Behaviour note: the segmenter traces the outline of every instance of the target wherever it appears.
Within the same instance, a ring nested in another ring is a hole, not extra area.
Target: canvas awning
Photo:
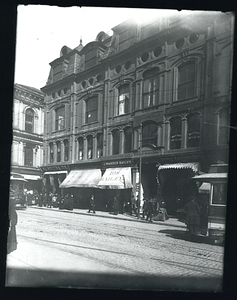
[[[66,174],[69,172],[65,171],[47,171],[49,172],[45,172],[44,175],[50,175],[63,174],[63,173]]]
[[[36,181],[41,179],[42,178],[38,175],[25,175],[24,173],[24,178],[28,180],[36,180]]]
[[[189,169],[193,170],[194,173],[197,173],[199,170],[199,163],[177,163],[173,164],[168,164],[160,165],[158,169],[158,171],[172,169]]]
[[[83,187],[96,188],[98,183],[101,178],[101,173],[100,169],[88,169],[84,170],[72,170],[69,174],[59,186],[61,188],[79,187]]]
[[[125,167],[123,168],[112,168],[106,169],[105,173],[104,174],[98,184],[98,187],[102,189],[125,189],[132,188],[131,177],[131,168],[129,167]]]

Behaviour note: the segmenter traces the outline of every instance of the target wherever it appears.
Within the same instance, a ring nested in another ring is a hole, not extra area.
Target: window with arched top
[[[129,84],[127,84],[120,86],[118,89],[118,115],[122,115],[128,113],[129,111]]]
[[[49,146],[49,153],[50,151],[49,156],[49,162],[52,163],[54,162],[54,147],[53,143],[50,143]]]
[[[124,131],[124,153],[130,153],[132,149],[132,128],[128,127],[130,128],[125,128]]]
[[[190,61],[179,66],[178,69],[178,100],[182,100],[194,97],[195,95],[195,80],[196,74],[195,61]]]
[[[156,105],[159,103],[159,74],[158,76],[159,69],[157,68],[153,68],[153,69],[145,71],[143,74],[143,88],[142,103],[142,107],[144,108]]]
[[[148,145],[152,145],[157,146],[157,144],[158,128],[157,124],[153,123],[146,123],[148,124],[144,124],[142,128],[142,146]]]
[[[65,106],[62,106],[58,108],[55,111],[55,129],[56,131],[65,129]]]
[[[94,122],[98,120],[98,96],[94,96],[90,98],[86,101],[86,123],[89,123]]]
[[[219,117],[219,125],[218,144],[227,144],[229,141],[229,130],[230,120],[229,109],[227,108],[222,108],[224,109],[220,110]]]
[[[170,149],[180,149],[181,147],[181,136],[182,122],[181,117],[174,117],[170,119]]]
[[[120,138],[120,134],[118,129],[116,129],[112,131],[113,143],[112,148],[113,146],[112,151],[113,155],[119,154],[119,148]]]
[[[93,136],[89,135],[88,137],[87,135],[87,157],[88,159],[92,159],[93,157]]]
[[[68,140],[64,140],[64,161],[68,161],[69,159],[69,141]]]
[[[61,160],[61,142],[59,141],[56,143],[57,147],[57,162],[60,162]]]
[[[84,141],[83,137],[79,137],[78,140],[78,158],[79,160],[83,160],[84,143]]]
[[[187,147],[199,147],[200,145],[200,118],[199,114],[192,114],[187,117],[187,126],[188,124],[187,133]]]
[[[33,145],[29,144],[26,144],[25,149],[24,165],[27,166],[33,166]]]
[[[99,157],[103,156],[103,135],[102,133],[98,133],[97,136],[97,158],[101,158]]]
[[[29,133],[33,133],[34,129],[34,111],[32,109],[28,108],[25,113],[25,131]]]

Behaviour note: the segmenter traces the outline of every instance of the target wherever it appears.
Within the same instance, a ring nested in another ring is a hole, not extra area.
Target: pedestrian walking
[[[146,199],[144,199],[143,208],[143,216],[142,214],[143,218],[144,219],[147,214],[147,209],[148,205],[146,204],[148,204]]]
[[[89,203],[89,208],[88,212],[89,214],[92,209],[93,213],[95,213],[95,200],[94,195],[91,195]]]
[[[192,200],[185,205],[185,209],[187,212],[186,224],[187,226],[188,231],[192,234],[197,234],[200,224],[200,210],[199,206],[195,200],[195,196],[191,196],[190,199]]]
[[[151,200],[149,199],[147,203],[147,216],[146,220],[150,222],[152,222],[153,207],[153,204]]]
[[[7,248],[7,252],[8,254],[17,249],[17,241],[16,230],[17,218],[17,214],[15,208],[15,203],[14,190],[10,188],[9,207],[9,216],[8,233]]]

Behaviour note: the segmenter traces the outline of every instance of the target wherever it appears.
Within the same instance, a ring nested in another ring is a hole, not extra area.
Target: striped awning
[[[61,188],[80,187],[78,188],[83,187],[96,188],[98,183],[101,178],[101,170],[99,169],[87,169],[85,170],[72,170],[69,174],[59,186]]]
[[[99,182],[98,185],[99,188],[104,189],[126,189],[131,188],[133,187],[131,181],[131,168],[129,167],[125,167],[123,168],[112,168],[106,169],[106,170],[103,176]]]

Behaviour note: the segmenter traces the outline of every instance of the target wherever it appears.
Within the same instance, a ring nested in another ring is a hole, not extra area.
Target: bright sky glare
[[[101,30],[112,35],[111,29],[115,26],[129,18],[133,17],[138,20],[145,20],[158,13],[167,14],[175,11],[152,9],[113,8],[105,7],[63,7],[40,5],[27,5],[29,6],[18,5],[17,29],[16,50],[15,73],[15,83],[31,86],[39,89],[45,85],[49,74],[50,68],[49,63],[59,57],[61,48],[65,45],[72,49],[78,46],[81,38],[84,46],[88,43],[96,39],[97,35]]]

